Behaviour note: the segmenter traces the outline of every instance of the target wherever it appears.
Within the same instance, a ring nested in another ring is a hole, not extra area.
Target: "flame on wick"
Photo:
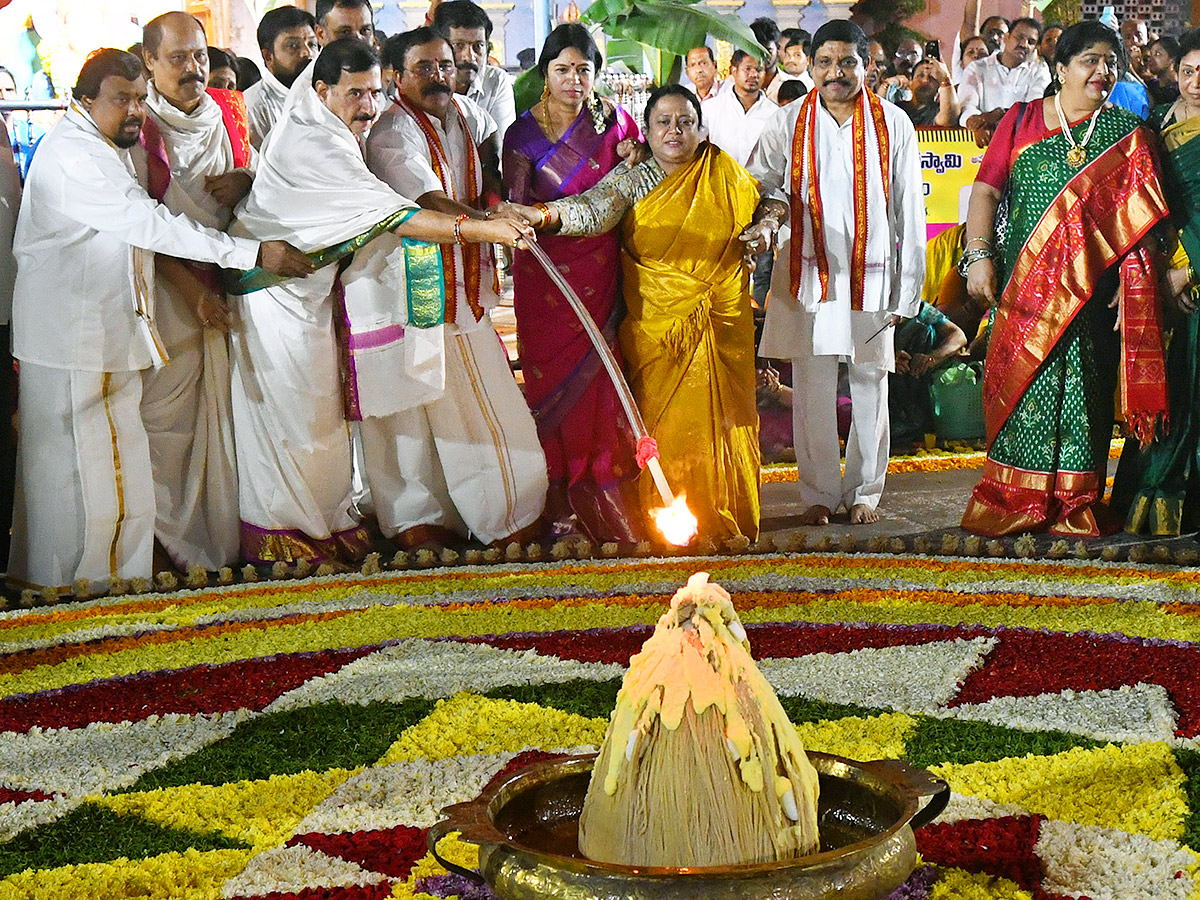
[[[686,504],[686,497],[680,493],[668,507],[654,509],[652,513],[656,526],[665,539],[670,543],[677,546],[686,546],[698,531],[698,521]]]

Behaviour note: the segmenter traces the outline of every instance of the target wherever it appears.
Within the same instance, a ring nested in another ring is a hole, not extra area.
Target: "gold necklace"
[[[1064,136],[1070,146],[1066,155],[1066,160],[1071,167],[1080,168],[1086,161],[1086,145],[1090,140],[1095,129],[1102,106],[1097,108],[1091,115],[1091,120],[1088,130],[1080,142],[1076,143],[1061,103],[1060,92],[1054,95],[1054,102]]]

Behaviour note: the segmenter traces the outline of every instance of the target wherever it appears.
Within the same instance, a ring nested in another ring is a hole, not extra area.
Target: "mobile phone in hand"
[[[935,40],[931,40],[926,43],[924,49],[924,55],[926,58],[939,60],[941,59],[939,41]]]

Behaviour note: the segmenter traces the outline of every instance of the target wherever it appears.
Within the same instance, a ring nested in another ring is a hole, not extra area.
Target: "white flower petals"
[[[820,653],[794,658],[772,658],[759,661],[760,669],[779,694],[785,696],[800,696],[849,705],[890,709],[902,712],[932,713],[939,710],[955,696],[963,679],[981,664],[996,641],[991,637],[928,643],[919,645],[857,650],[838,654]]]

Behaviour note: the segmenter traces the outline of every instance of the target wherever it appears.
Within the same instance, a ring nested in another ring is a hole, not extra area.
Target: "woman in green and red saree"
[[[1151,137],[1136,116],[1107,103],[1123,50],[1118,34],[1093,20],[1070,27],[1060,36],[1055,65],[1057,94],[1012,108],[998,126],[974,185],[968,214],[966,248],[959,266],[966,269],[969,294],[995,308],[983,383],[989,457],[963,518],[963,528],[988,536],[1035,530],[1082,538],[1120,527],[1100,504],[1113,422],[1113,394],[1119,380],[1123,414],[1132,432],[1148,444],[1167,411],[1156,274],[1146,235],[1167,213]]]
[[[1178,246],[1163,279],[1164,292],[1186,316],[1174,326],[1166,359],[1171,413],[1170,431],[1138,456],[1133,497],[1126,522],[1127,531],[1167,536],[1200,528],[1200,315],[1195,314],[1200,287],[1196,271],[1200,266],[1200,139],[1200,29],[1182,34],[1175,62],[1179,75],[1180,97],[1155,109],[1149,126],[1158,133],[1166,186],[1170,200],[1172,226],[1178,230]],[[1126,454],[1118,472],[1118,486],[1125,486]]]

